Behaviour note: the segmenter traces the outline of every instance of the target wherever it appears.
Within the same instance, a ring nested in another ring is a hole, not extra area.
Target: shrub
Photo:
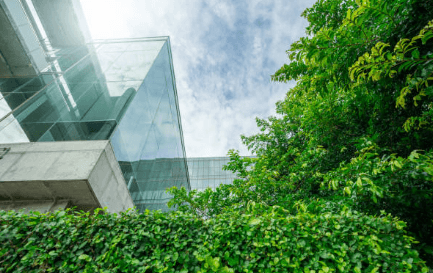
[[[93,214],[68,210],[44,214],[33,212],[28,214],[0,211],[0,272],[276,272],[428,272],[427,268],[412,246],[414,239],[405,235],[404,223],[389,215],[369,216],[344,209],[337,213],[312,214],[305,211],[291,214],[279,207],[266,207],[252,204],[244,215],[225,214],[206,220],[179,212],[168,214],[146,211],[143,215],[130,211],[118,215],[99,211]],[[258,214],[257,206],[262,208]]]

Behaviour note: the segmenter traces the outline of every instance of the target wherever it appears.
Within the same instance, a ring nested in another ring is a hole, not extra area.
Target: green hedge
[[[269,213],[254,216],[253,214],[237,215],[224,214],[212,219],[206,220],[180,213],[165,214],[158,212],[149,212],[138,214],[131,211],[118,215],[102,212],[92,214],[81,212],[63,211],[47,214],[32,213],[0,212],[0,272],[288,272],[427,272],[428,270],[416,251],[412,249],[413,239],[405,235],[404,223],[388,215],[374,217],[352,212],[344,211],[338,214],[325,213],[317,215],[304,212],[296,215],[286,215],[274,206]]]

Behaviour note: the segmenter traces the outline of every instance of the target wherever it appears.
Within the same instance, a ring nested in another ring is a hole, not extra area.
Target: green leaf
[[[91,257],[85,254],[81,254],[78,258],[81,260],[91,261]]]
[[[411,54],[414,59],[419,59],[420,55],[419,51],[420,50],[416,49],[412,51]]]
[[[302,248],[305,247],[306,243],[305,240],[299,240],[297,244],[299,248],[300,247]]]
[[[347,193],[347,195],[351,196],[349,195],[351,195],[351,191],[350,187],[346,187],[344,189],[345,193]]]
[[[66,212],[63,210],[59,212],[58,211],[57,216],[61,217],[65,216]]]
[[[248,225],[253,226],[257,225],[261,223],[261,220],[258,218],[252,218],[248,223]]]
[[[351,259],[353,263],[357,263],[361,261],[362,255],[362,254],[358,252],[354,254],[353,254],[351,258]]]
[[[362,187],[362,181],[360,177],[358,177],[356,183],[358,187]]]

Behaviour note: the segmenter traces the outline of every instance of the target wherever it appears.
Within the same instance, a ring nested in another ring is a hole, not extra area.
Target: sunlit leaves
[[[150,212],[143,214],[128,212],[115,215],[99,211],[94,214],[73,212],[69,210],[66,214],[26,214],[0,211],[0,244],[1,272],[148,272],[288,272],[322,271],[334,272],[337,268],[346,272],[355,272],[357,268],[363,272],[369,272],[378,266],[387,272],[421,271],[425,266],[411,246],[415,241],[404,233],[404,222],[385,214],[375,217],[346,210],[336,213],[313,214],[311,209],[306,208],[304,212],[293,215],[279,208],[256,203],[251,203],[247,214],[241,216],[229,213],[204,221],[187,214],[179,213],[163,214],[159,212]],[[65,226],[55,225],[48,231],[40,227],[53,222],[71,223]],[[57,246],[50,243],[51,239],[57,241]],[[29,218],[33,220],[38,224],[31,224]],[[78,246],[78,242],[88,242]]]
[[[433,54],[430,50],[426,50],[424,46],[433,36],[433,21],[430,21],[424,28],[420,30],[419,34],[410,39],[406,38],[400,39],[396,44],[393,51],[383,50],[390,45],[379,41],[371,50],[371,53],[366,53],[362,56],[349,68],[352,81],[357,81],[355,86],[367,80],[378,81],[382,78],[387,76],[394,78],[396,74],[406,73],[406,84],[401,88],[399,96],[396,99],[396,106],[406,108],[407,100],[408,95],[415,91],[417,92],[413,96],[413,104],[418,107],[423,97],[430,95],[423,90],[428,87],[433,79]],[[419,129],[424,126],[431,124],[430,111],[420,117],[408,117],[402,128],[409,132],[412,128]]]
[[[273,80],[283,82],[296,80],[296,84],[276,106],[277,116],[256,120],[260,133],[250,136],[242,136],[243,143],[257,156],[254,162],[241,158],[237,152],[229,151],[231,161],[225,169],[239,173],[242,178],[229,185],[225,185],[215,191],[196,194],[186,209],[192,213],[203,212],[201,217],[212,218],[224,212],[240,215],[251,213],[251,203],[256,204],[255,213],[266,213],[265,206],[277,206],[287,213],[294,215],[309,212],[315,214],[334,213],[352,209],[375,215],[385,211],[407,222],[407,227],[399,226],[410,231],[421,242],[418,246],[424,258],[433,263],[433,257],[426,254],[433,253],[433,204],[433,86],[433,20],[432,1],[397,0],[393,1],[363,0],[328,0],[317,2],[302,14],[310,22],[306,30],[308,35],[293,43],[287,51],[288,61],[272,76]],[[358,264],[349,271],[343,263],[335,267],[323,264],[314,271],[329,271],[364,272],[360,258],[352,252],[353,260]],[[297,267],[299,260],[278,258],[271,263]],[[389,255],[386,251],[377,247],[377,239],[370,239],[375,255]],[[179,194],[178,206],[189,202],[186,195]],[[343,224],[339,224],[332,232],[347,232]],[[387,271],[380,267],[372,266],[367,271]],[[397,252],[402,258],[404,254],[400,248]],[[404,260],[408,267],[413,266],[408,260]],[[275,218],[281,217],[281,213],[274,213]],[[324,248],[322,255],[329,257]],[[258,247],[266,244],[255,242]],[[249,227],[261,226],[262,222]],[[360,250],[361,258],[366,255]],[[353,241],[351,247],[359,242]],[[305,272],[313,269],[306,267]]]

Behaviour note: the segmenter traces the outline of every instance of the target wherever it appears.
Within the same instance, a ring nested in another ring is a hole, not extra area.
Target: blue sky
[[[144,0],[81,0],[82,4],[92,36],[94,39],[163,36],[170,36],[187,157],[225,156],[230,148],[239,149],[242,155],[250,154],[240,141],[240,134],[251,135],[258,132],[255,122],[255,117],[265,118],[275,114],[275,103],[284,98],[285,93],[294,83],[285,84],[270,82],[270,76],[287,61],[285,52],[294,41],[305,35],[306,20],[300,17],[303,10],[316,2],[311,0],[272,1],[238,0],[234,1],[194,0]]]

